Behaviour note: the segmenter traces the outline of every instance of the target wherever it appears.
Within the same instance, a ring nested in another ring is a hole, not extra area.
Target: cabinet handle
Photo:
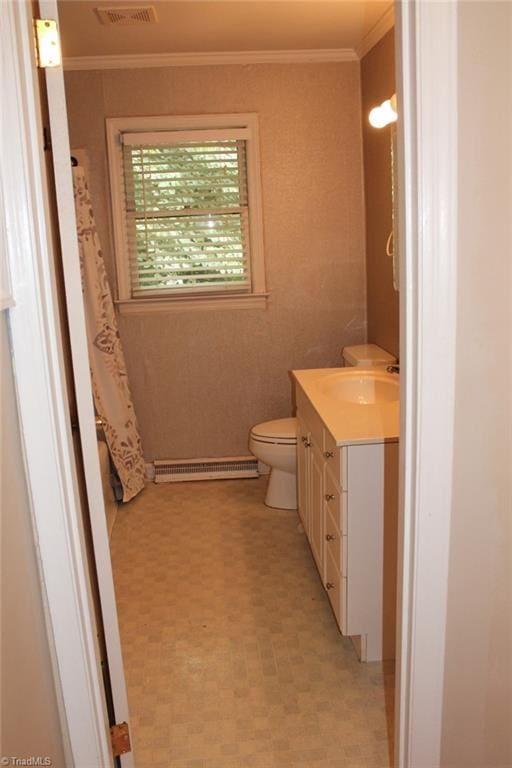
[[[325,538],[326,538],[327,541],[333,541],[335,540],[335,536],[330,534],[327,534]]]
[[[334,453],[331,451],[326,451],[325,450],[324,455],[326,459],[332,458],[334,457]]]
[[[325,500],[327,501],[334,500],[335,497],[334,494],[325,494]]]
[[[311,442],[306,440],[304,443],[304,446],[307,448],[311,447]]]
[[[302,436],[301,439],[303,443],[306,443],[308,440],[309,439],[305,436]]]
[[[326,589],[329,590],[333,589],[335,586],[336,585],[330,582],[327,582],[326,585]]]

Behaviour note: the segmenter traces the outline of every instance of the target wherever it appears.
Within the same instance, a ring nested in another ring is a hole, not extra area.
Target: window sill
[[[242,295],[178,297],[166,298],[116,300],[115,304],[120,314],[125,315],[145,315],[154,313],[199,310],[250,309],[266,309],[268,293]]]

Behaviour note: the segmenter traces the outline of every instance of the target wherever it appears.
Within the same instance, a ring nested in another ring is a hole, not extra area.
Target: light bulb
[[[380,105],[372,109],[369,114],[368,118],[371,125],[376,128],[382,128],[391,123],[395,122],[398,116],[394,106],[396,103],[396,97],[392,97],[391,99],[386,100]]]
[[[371,125],[376,128],[383,128],[386,124],[386,120],[385,115],[381,107],[374,107],[370,112],[368,118]]]
[[[383,112],[386,123],[387,124],[397,121],[397,112],[393,109],[392,105],[391,100],[387,100],[382,103],[381,108]]]

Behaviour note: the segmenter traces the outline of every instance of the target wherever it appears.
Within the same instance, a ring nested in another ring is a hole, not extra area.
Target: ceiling
[[[219,0],[143,1],[58,0],[63,53],[65,57],[176,53],[205,53],[212,52],[294,50],[313,49],[355,49],[391,7],[390,0]],[[155,24],[118,26],[101,24],[95,12],[98,7],[125,6],[139,6],[148,4],[154,5],[158,20]]]

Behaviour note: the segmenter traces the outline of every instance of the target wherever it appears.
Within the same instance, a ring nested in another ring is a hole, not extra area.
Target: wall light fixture
[[[376,128],[382,128],[396,121],[398,117],[397,108],[397,104],[396,93],[391,98],[382,102],[382,104],[372,109],[369,114],[368,118],[371,125]]]

